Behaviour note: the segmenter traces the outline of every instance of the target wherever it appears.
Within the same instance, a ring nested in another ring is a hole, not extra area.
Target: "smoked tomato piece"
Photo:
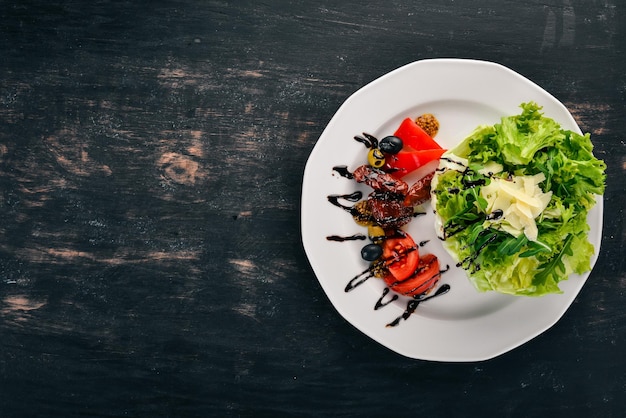
[[[413,274],[419,263],[419,250],[413,239],[407,234],[403,232],[403,235],[393,236],[386,238],[383,243],[383,256],[384,264],[391,276],[396,280],[402,280],[407,278]]]
[[[407,277],[403,279],[396,278],[392,273],[383,278],[385,282],[390,289],[397,293],[408,296],[416,296],[428,293],[437,283],[441,275],[439,268],[439,262],[437,257],[432,254],[428,254],[420,258],[416,269]]]
[[[394,134],[394,136],[398,137],[403,141],[404,147],[409,147],[416,151],[432,149],[441,149],[441,146],[423,129],[411,118],[405,118],[402,122]]]
[[[382,198],[380,194],[373,194],[368,197],[368,204],[371,214],[371,216],[376,223],[386,229],[394,228],[398,228],[409,223],[414,216],[414,211],[413,207],[406,206],[403,199]]]
[[[401,151],[397,154],[387,156],[385,170],[386,171],[396,178],[400,178],[412,172],[426,164],[434,160],[438,160],[446,150],[439,148],[437,149],[431,149],[416,151]]]
[[[407,193],[403,202],[405,206],[409,207],[413,207],[422,204],[430,199],[431,185],[432,178],[434,177],[434,172],[428,174],[422,178],[412,185]]]

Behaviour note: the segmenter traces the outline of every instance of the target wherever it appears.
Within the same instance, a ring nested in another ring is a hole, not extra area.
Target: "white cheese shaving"
[[[494,213],[494,211],[502,211],[502,217],[486,220],[484,225],[497,227],[517,237],[523,233],[531,241],[536,241],[538,232],[535,220],[547,206],[552,196],[552,192],[544,193],[538,185],[545,180],[545,176],[542,172],[533,176],[512,176],[509,180],[495,177],[491,179],[490,184],[481,188],[480,194],[487,202],[486,213]]]

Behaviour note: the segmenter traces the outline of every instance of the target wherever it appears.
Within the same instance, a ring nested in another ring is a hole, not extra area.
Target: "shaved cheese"
[[[484,166],[484,167],[477,171],[481,174],[488,176],[499,173],[503,171],[503,165],[494,161],[488,161]]]
[[[485,227],[491,226],[496,227],[517,237],[523,233],[531,241],[536,241],[538,232],[535,220],[547,206],[552,196],[552,192],[544,193],[538,185],[545,180],[545,174],[541,173],[533,176],[514,176],[505,179],[496,177],[491,179],[490,184],[481,188],[480,194],[487,202],[487,212],[492,213],[497,210],[502,211],[503,216],[494,219],[488,218],[485,222]]]

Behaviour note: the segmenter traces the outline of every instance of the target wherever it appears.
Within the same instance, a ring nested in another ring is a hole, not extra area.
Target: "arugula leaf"
[[[559,281],[561,275],[565,274],[567,270],[563,261],[563,255],[567,255],[572,256],[573,254],[571,247],[571,243],[574,235],[569,235],[565,241],[562,250],[547,263],[544,264],[539,267],[540,271],[535,275],[535,280],[539,282],[545,282],[548,278],[552,277],[554,280]]]
[[[528,240],[524,234],[521,234],[517,237],[513,237],[515,236],[510,235],[498,246],[497,250],[500,254],[504,255],[509,256],[513,255],[520,251],[523,246],[528,243]]]

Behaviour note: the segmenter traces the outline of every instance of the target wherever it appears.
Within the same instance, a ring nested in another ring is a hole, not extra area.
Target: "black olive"
[[[403,147],[403,143],[401,139],[395,136],[387,136],[380,140],[379,149],[385,153],[390,154],[397,154]]]
[[[366,244],[361,250],[361,255],[364,260],[369,261],[374,261],[381,257],[383,253],[383,250],[381,246],[376,244]]]

